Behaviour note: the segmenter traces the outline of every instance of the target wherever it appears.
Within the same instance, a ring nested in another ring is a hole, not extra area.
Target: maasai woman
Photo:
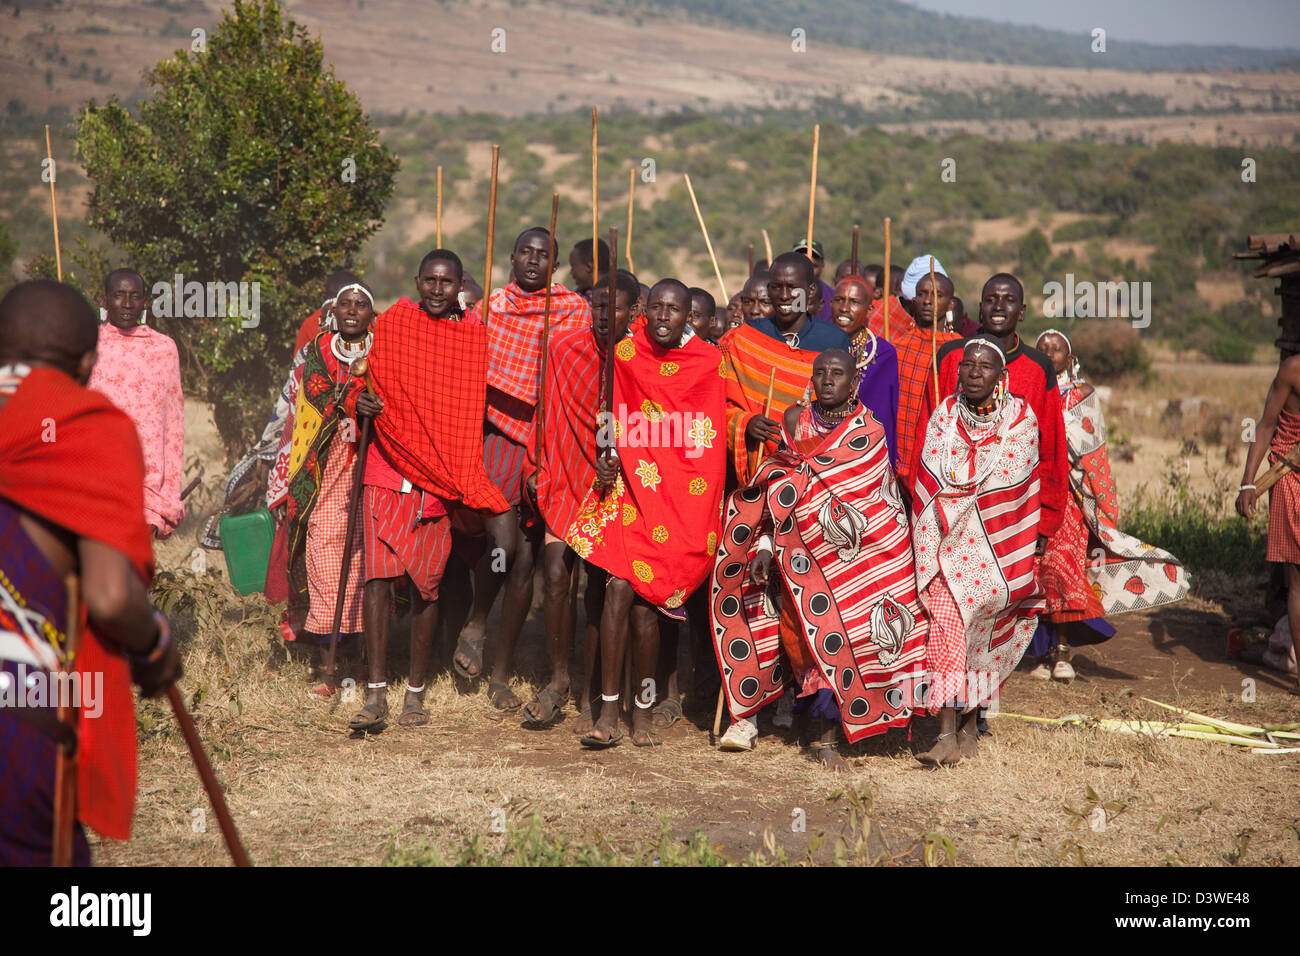
[[[1037,677],[1071,681],[1076,674],[1069,660],[1069,646],[1099,643],[1116,632],[1104,619],[1106,615],[1147,608],[1180,600],[1188,592],[1187,574],[1176,557],[1117,531],[1118,507],[1106,449],[1105,423],[1096,390],[1079,376],[1079,365],[1066,334],[1052,329],[1041,334],[1035,346],[1049,357],[1055,370],[1063,405],[1070,465],[1070,492],[1063,507],[1061,527],[1050,539],[1039,571],[1047,608],[1028,654],[1055,659],[1050,673],[1045,660],[1033,673]]]
[[[848,769],[836,750],[841,723],[850,743],[907,723],[923,686],[927,622],[918,600],[907,518],[889,461],[883,427],[857,398],[857,363],[845,349],[829,349],[816,356],[811,377],[815,401],[807,406],[793,405],[783,415],[782,447],[763,463],[752,483],[730,497],[714,570],[713,607],[715,646],[730,707],[735,718],[721,749],[750,750],[756,731],[751,716],[781,693],[788,660],[798,697],[794,710],[817,720],[812,736],[814,755],[831,770]]]
[[[992,700],[1029,645],[1042,604],[1035,579],[1039,518],[1038,456],[1039,426],[1031,407],[1006,391],[1005,358],[997,343],[978,336],[965,342],[958,370],[958,391],[935,408],[924,435],[913,490],[915,509],[913,540],[918,588],[931,620],[926,663],[931,676],[927,705],[942,716],[937,745],[917,759],[928,766],[950,765],[977,754],[977,708]],[[956,716],[962,710],[960,730]]]
[[[338,291],[333,310],[338,331],[323,331],[305,349],[305,361],[293,373],[293,411],[284,430],[279,456],[286,459],[287,486],[282,497],[269,505],[285,504],[289,591],[289,619],[292,627],[324,650],[331,636],[349,517],[347,511],[353,486],[357,446],[355,422],[347,416],[340,399],[352,383],[351,364],[367,355],[372,339],[373,300],[367,287],[355,282]],[[355,525],[340,640],[350,639],[362,632],[362,599],[363,589],[361,524]],[[321,682],[311,693],[326,697],[333,691]]]

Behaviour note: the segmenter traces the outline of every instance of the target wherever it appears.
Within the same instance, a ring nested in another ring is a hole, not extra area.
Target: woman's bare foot
[[[956,765],[962,759],[957,739],[957,731],[946,733],[941,733],[934,747],[930,750],[917,756],[918,761],[924,765],[932,767]]]

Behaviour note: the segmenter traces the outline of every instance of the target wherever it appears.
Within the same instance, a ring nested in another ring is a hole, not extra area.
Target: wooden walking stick
[[[483,297],[481,302],[482,312],[482,321],[484,326],[488,326],[489,302],[491,295],[493,244],[498,181],[499,145],[494,144],[492,148],[492,160],[487,231],[487,242],[483,289]]]
[[[634,193],[636,173],[636,169],[629,169],[629,189],[628,206],[627,227],[625,239],[625,255],[628,271],[635,273],[631,251],[631,242],[634,206]]]
[[[754,250],[754,246],[752,242],[748,244],[748,275],[752,277],[754,270],[755,263]]]
[[[774,365],[770,371],[768,386],[763,411],[763,417],[770,417],[770,412],[773,398],[776,370]],[[758,465],[762,447],[761,443],[759,448],[749,454],[749,470],[751,480]]]
[[[884,289],[883,300],[883,329],[884,337],[888,342],[890,331],[889,320],[891,273],[890,261],[891,257],[890,217],[884,217],[884,253],[883,276]]]
[[[857,275],[859,262],[858,255],[860,226],[855,224],[852,231],[851,250],[851,255],[850,259],[851,265],[851,275]]]
[[[548,235],[551,243],[548,249],[548,263],[547,268],[541,343],[541,352],[535,435],[535,454],[540,469],[544,452],[545,391],[549,340],[549,319],[552,301],[552,285],[556,245],[554,237],[557,217],[559,194],[553,193],[552,205]]]
[[[705,241],[707,250],[711,260],[722,295],[722,302],[727,303],[729,299],[716,257],[690,180],[689,173],[684,176],[688,193]]]
[[[929,259],[929,273],[931,281],[932,319],[931,344],[933,381],[935,404],[936,409],[939,403],[939,392],[937,354],[937,326],[938,322],[937,303],[937,287],[935,277],[935,261],[933,255]]]
[[[60,243],[55,190],[56,168],[53,160],[50,135],[50,128],[48,123],[45,127],[45,136],[47,144],[47,154],[49,177],[54,241],[56,257],[56,268],[58,280],[62,282],[61,248]]]
[[[720,736],[721,726],[721,722],[725,699],[725,675],[722,675],[723,685],[720,685],[718,696],[715,708],[715,714],[710,736],[710,745],[714,745],[716,740]]]
[[[372,417],[360,415],[361,420],[357,454],[352,476],[352,488],[349,499],[347,528],[335,604],[331,635],[324,677],[324,682],[333,692],[336,682],[336,662],[337,648],[340,636],[351,561],[355,549],[354,544],[366,462],[371,435]],[[366,392],[372,391],[368,373],[368,360],[362,356],[351,363],[350,375],[363,378]]]
[[[591,158],[592,214],[592,244],[593,272],[593,284],[598,278],[598,173],[598,123],[597,108],[592,106]]]
[[[72,865],[75,829],[78,783],[76,753],[77,743],[77,719],[75,705],[67,698],[70,684],[62,683],[63,692],[58,695],[57,720],[70,731],[71,736],[60,742],[56,759],[54,799],[53,866],[67,867]],[[65,578],[67,602],[66,654],[69,668],[73,667],[80,640],[80,599],[78,578],[74,573]],[[70,674],[72,670],[60,672]]]
[[[806,241],[806,253],[809,260],[813,260],[813,235],[819,144],[819,124],[815,124],[812,157],[810,192]]]
[[[440,164],[437,169],[436,204],[436,248],[442,249],[442,212],[443,190],[443,183],[442,178],[443,168]]]
[[[770,268],[773,260],[773,255],[771,243],[769,235],[765,228],[761,230],[764,242],[768,268]]]

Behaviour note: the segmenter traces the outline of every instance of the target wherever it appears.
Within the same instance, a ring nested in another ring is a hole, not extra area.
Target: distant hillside
[[[832,43],[892,54],[990,63],[1126,70],[1266,70],[1297,67],[1296,48],[1265,50],[1222,45],[1161,45],[1108,38],[1105,54],[1091,52],[1091,36],[931,12],[894,0],[609,0],[612,4],[639,11],[656,12],[668,6],[714,22],[732,24],[761,31],[806,29],[809,44]]]

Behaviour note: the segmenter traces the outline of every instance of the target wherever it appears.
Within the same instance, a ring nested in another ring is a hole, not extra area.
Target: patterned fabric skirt
[[[403,494],[396,491],[367,485],[365,489],[364,546],[365,580],[395,578],[407,574],[426,601],[437,601],[439,594],[439,587],[451,549],[450,521],[446,516],[420,517],[422,495],[415,492]]]
[[[524,476],[528,458],[527,448],[489,425],[484,432],[484,463],[489,479],[500,491],[510,505],[517,506],[521,501]]]
[[[1269,529],[1267,539],[1266,554],[1268,561],[1300,564],[1300,473],[1292,471],[1285,475],[1269,491]],[[1269,461],[1273,463],[1281,459],[1300,439],[1300,417],[1282,410],[1270,447]]]
[[[1086,571],[1089,535],[1080,510],[1071,494],[1067,499],[1059,529],[1049,540],[1039,568],[1040,585],[1045,593],[1046,611],[1044,616],[1053,623],[1065,623],[1103,617],[1104,611]]]
[[[318,501],[309,518],[305,554],[310,604],[305,626],[308,631],[318,634],[331,634],[346,540],[355,456],[346,442],[334,441],[330,449],[322,475]],[[362,598],[365,582],[362,575],[363,543],[362,529],[359,523],[353,530],[352,551],[341,628],[342,633],[356,633],[362,630]]]
[[[926,603],[930,618],[930,626],[926,652],[926,669],[931,679],[927,699],[924,703],[931,714],[936,713],[948,703],[965,699],[967,643],[964,620],[941,571],[930,580],[926,592]]]

